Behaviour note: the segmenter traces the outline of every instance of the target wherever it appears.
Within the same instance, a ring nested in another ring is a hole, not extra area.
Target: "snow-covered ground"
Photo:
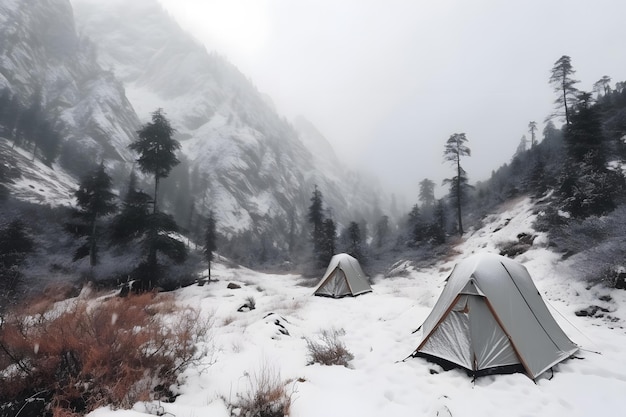
[[[430,269],[412,270],[405,276],[393,278],[373,277],[373,292],[355,298],[331,299],[312,296],[313,289],[300,285],[304,280],[300,276],[263,274],[242,268],[232,269],[218,263],[211,274],[220,281],[203,286],[193,286],[180,290],[177,295],[181,302],[198,308],[214,321],[209,350],[205,363],[186,370],[178,399],[172,404],[136,404],[133,410],[113,410],[102,408],[91,413],[90,417],[136,417],[159,413],[178,417],[229,416],[225,403],[248,391],[252,380],[265,368],[279,373],[292,400],[290,415],[294,417],[441,416],[467,417],[506,416],[614,416],[623,414],[623,395],[626,390],[626,333],[623,327],[626,316],[620,307],[626,302],[625,292],[586,285],[570,278],[568,265],[547,249],[545,237],[539,234],[531,250],[515,258],[526,266],[556,319],[571,339],[582,347],[575,357],[557,365],[534,382],[523,374],[487,376],[473,380],[462,370],[444,371],[438,366],[418,358],[404,359],[413,352],[420,340],[420,333],[412,333],[426,318],[444,286],[444,280],[456,262],[474,252],[497,252],[498,245],[515,240],[519,233],[532,233],[532,206],[528,200],[519,200],[488,219],[482,229],[468,233],[454,255]],[[344,329],[343,341],[354,356],[350,367],[309,365],[305,337],[315,338],[321,329]],[[603,317],[577,317],[574,312],[595,304],[610,311]],[[250,297],[254,297],[257,309],[245,312],[236,311]],[[240,283],[241,289],[227,289],[228,282]]]
[[[13,196],[17,199],[34,203],[53,206],[69,206],[74,204],[74,193],[78,187],[77,180],[70,175],[57,165],[53,168],[46,165],[38,159],[33,160],[31,153],[19,147],[12,148],[12,143],[7,139],[0,137],[0,150],[14,160],[10,167],[19,166],[20,172],[19,178],[12,179],[7,185]]]

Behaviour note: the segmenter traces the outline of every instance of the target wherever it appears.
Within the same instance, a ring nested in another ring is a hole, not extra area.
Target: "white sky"
[[[444,143],[452,133],[465,132],[473,155],[463,162],[471,183],[488,178],[492,170],[509,161],[531,121],[537,121],[541,133],[544,118],[552,112],[554,95],[548,81],[553,64],[562,54],[570,55],[581,90],[591,90],[592,84],[604,75],[612,76],[614,82],[626,79],[626,2],[622,0],[523,0],[518,2],[494,0],[159,0],[179,22],[206,45],[227,58],[273,99],[280,114],[290,118],[300,113],[314,123],[333,145],[339,157],[351,167],[367,167],[392,191],[407,194],[408,205],[417,202],[418,182],[427,177],[440,184],[442,179],[452,175],[451,167],[443,164]]]

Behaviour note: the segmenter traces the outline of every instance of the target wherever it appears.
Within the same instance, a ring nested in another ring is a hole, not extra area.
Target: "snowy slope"
[[[211,208],[215,211],[220,229],[228,235],[252,229],[256,233],[268,227],[275,234],[284,233],[284,223],[291,217],[303,217],[315,184],[323,191],[326,202],[340,222],[354,221],[356,209],[374,206],[375,185],[337,169],[327,170],[303,143],[295,129],[280,116],[269,101],[244,74],[217,53],[209,52],[180,28],[155,0],[137,0],[130,3],[123,0],[73,0],[79,30],[89,36],[98,46],[101,65],[110,69],[123,80],[128,97],[140,118],[145,119],[157,108],[163,108],[177,130],[177,138],[182,142],[183,152],[190,163],[206,180],[206,186],[195,193],[195,202],[201,211]],[[280,239],[275,245],[283,245],[285,239]]]
[[[7,184],[8,189],[13,197],[23,201],[52,206],[69,206],[74,204],[74,193],[78,187],[76,179],[57,166],[53,168],[47,166],[38,160],[32,161],[32,155],[19,148],[12,148],[9,140],[0,137],[0,162],[5,165],[5,169],[12,173],[11,177]]]
[[[0,74],[0,89],[7,87],[18,97],[23,106],[28,107],[38,97],[47,116],[63,136],[74,155],[80,156],[82,165],[95,164],[104,159],[110,167],[121,166],[133,159],[127,148],[139,123],[120,82],[98,64],[94,45],[84,38],[79,37],[76,31],[73,13],[69,0],[44,0],[33,2],[22,0],[8,0],[0,2]]]
[[[265,366],[280,374],[292,399],[290,417],[445,416],[463,417],[536,416],[561,416],[576,417],[621,415],[623,393],[626,389],[626,358],[623,354],[626,336],[623,325],[626,315],[621,307],[626,301],[625,292],[594,287],[569,279],[568,265],[545,247],[545,236],[532,231],[533,207],[529,199],[520,199],[493,214],[483,228],[472,232],[455,248],[456,252],[430,269],[411,270],[408,276],[397,278],[374,277],[373,292],[356,298],[332,299],[311,296],[313,289],[299,285],[302,277],[291,275],[266,275],[242,268],[231,269],[220,263],[212,273],[220,280],[203,287],[189,287],[177,292],[180,302],[201,309],[204,315],[213,317],[214,323],[210,345],[213,349],[205,364],[187,371],[177,400],[171,404],[136,404],[133,410],[115,412],[105,408],[91,412],[90,417],[139,417],[156,411],[178,416],[230,416],[225,404],[248,390],[250,381]],[[523,374],[487,376],[474,381],[461,370],[443,371],[440,367],[418,358],[404,360],[416,347],[421,335],[412,333],[428,315],[443,287],[445,278],[457,261],[475,252],[496,252],[500,244],[512,241],[522,232],[538,235],[532,248],[516,258],[526,266],[556,319],[571,339],[583,348],[576,356],[554,367],[554,374],[547,372],[535,383]],[[334,328],[345,330],[344,342],[354,356],[350,367],[307,365],[306,337],[314,338],[319,330]],[[577,317],[575,311],[599,303],[610,311],[605,317]],[[248,312],[237,312],[247,297],[255,297],[257,309]],[[226,289],[227,282],[241,283],[242,289]],[[598,296],[611,296],[610,301],[599,301]]]

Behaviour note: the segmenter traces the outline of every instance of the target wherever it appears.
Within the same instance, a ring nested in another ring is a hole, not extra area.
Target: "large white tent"
[[[342,253],[333,256],[321,281],[314,293],[315,295],[332,297],[337,298],[347,296],[355,296],[372,291],[367,278],[356,259],[348,254]]]
[[[522,369],[533,379],[561,361],[571,356],[578,348],[565,334],[552,316],[524,266],[508,258],[493,254],[479,254],[466,259],[457,264],[449,277],[440,297],[422,326],[422,340],[413,355],[422,356],[445,363],[455,364],[477,374],[516,368]]]

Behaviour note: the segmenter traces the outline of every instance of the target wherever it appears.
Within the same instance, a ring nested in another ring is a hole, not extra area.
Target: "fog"
[[[340,160],[351,168],[366,169],[376,175],[388,190],[405,196],[409,205],[417,201],[418,183],[426,177],[440,185],[442,179],[453,175],[452,168],[442,162],[444,144],[451,134],[465,132],[473,155],[462,162],[471,183],[488,178],[493,170],[510,161],[523,135],[528,135],[528,122],[537,121],[540,136],[545,118],[553,112],[554,93],[548,81],[554,62],[563,54],[571,57],[580,89],[590,91],[594,82],[604,75],[612,76],[613,82],[626,80],[626,55],[624,51],[626,3],[620,0],[568,0],[503,2],[498,0],[448,0],[426,1],[398,0],[245,0],[159,0],[181,25],[207,46],[230,60],[275,102],[278,112],[288,118],[301,114],[314,123],[333,145]],[[446,192],[440,187],[436,193],[440,196]]]

